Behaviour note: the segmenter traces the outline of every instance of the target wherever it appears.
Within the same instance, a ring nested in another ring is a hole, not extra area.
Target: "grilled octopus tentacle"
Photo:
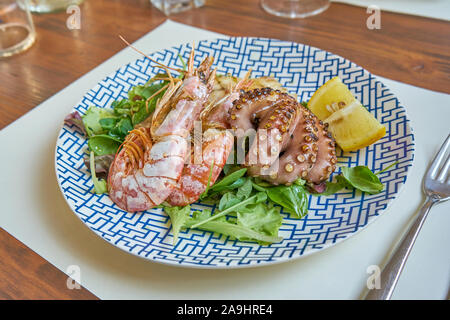
[[[318,147],[317,149],[318,133],[318,129],[314,120],[315,116],[308,110],[299,104],[297,104],[300,111],[300,115],[297,121],[295,129],[282,155],[279,160],[279,169],[277,174],[273,174],[267,177],[261,177],[265,180],[277,185],[280,184],[285,184],[289,185],[299,178],[307,179],[308,174],[315,163],[317,159]]]
[[[311,185],[317,185],[328,179],[336,167],[336,158],[335,143],[325,124],[321,121],[310,111],[297,102],[293,97],[279,91],[268,88],[263,88],[241,93],[240,98],[233,102],[233,106],[229,112],[229,122],[232,128],[245,130],[258,128],[255,141],[250,145],[245,164],[248,168],[249,175],[258,176],[276,185],[281,184],[289,185],[299,178],[305,179]],[[256,155],[258,161],[252,162]]]
[[[274,90],[270,88],[263,88],[261,89],[256,89],[241,93],[239,99],[233,101],[233,106],[229,111],[229,121],[231,128],[247,130],[254,127],[260,120],[273,106],[278,104],[282,101],[291,102],[297,101],[292,97],[285,93],[283,93],[279,90]]]

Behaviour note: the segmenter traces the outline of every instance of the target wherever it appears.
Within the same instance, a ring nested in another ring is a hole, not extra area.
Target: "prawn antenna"
[[[120,35],[119,34],[119,38],[126,44],[134,50],[147,58],[151,61],[158,65],[159,67],[163,69],[169,74],[170,73],[166,70],[168,69],[179,72],[185,72],[181,69],[177,68],[173,68],[165,65],[151,58],[147,55],[143,53],[143,52],[136,48],[132,45],[125,39]]]

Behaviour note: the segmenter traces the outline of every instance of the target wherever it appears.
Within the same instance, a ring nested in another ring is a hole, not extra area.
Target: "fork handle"
[[[438,200],[435,198],[428,196],[419,213],[397,247],[380,274],[380,289],[370,289],[365,297],[366,300],[388,300],[390,299],[411,250],[430,209]]]

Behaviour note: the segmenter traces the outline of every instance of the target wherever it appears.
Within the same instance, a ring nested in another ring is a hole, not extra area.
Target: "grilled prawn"
[[[181,81],[177,81],[170,76],[170,72],[166,70],[171,82],[165,93],[158,103],[152,116],[151,127],[141,127],[130,132],[111,166],[108,178],[109,193],[112,200],[122,209],[131,212],[147,210],[160,204],[173,192],[181,175],[188,150],[187,138],[193,126],[195,118],[197,119],[211,92],[216,71],[210,69],[214,58],[208,57],[201,63],[198,69],[194,69],[194,51],[192,51],[188,63],[188,70]]]
[[[194,153],[192,156],[194,163],[185,165],[182,175],[177,186],[167,200],[168,203],[173,206],[184,206],[197,201],[206,188],[213,185],[221,172],[233,148],[234,142],[234,135],[229,131],[230,127],[228,120],[228,111],[233,106],[233,101],[239,98],[239,93],[243,88],[248,87],[252,81],[248,79],[250,75],[250,70],[243,79],[236,84],[234,88],[230,88],[228,93],[221,99],[205,108],[201,115],[202,127],[206,130],[203,132],[202,151],[200,161],[196,161]]]

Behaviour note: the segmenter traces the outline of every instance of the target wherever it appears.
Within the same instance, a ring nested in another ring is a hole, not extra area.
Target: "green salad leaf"
[[[112,119],[116,117],[112,111],[113,110],[92,106],[91,106],[82,117],[82,120],[86,130],[88,137],[105,133],[107,132],[101,124],[100,121],[103,119]]]
[[[105,180],[101,179],[97,179],[95,168],[95,158],[94,153],[92,150],[90,153],[90,169],[93,182],[94,186],[94,189],[95,193],[100,194],[107,193],[107,184]]]
[[[345,167],[341,167],[342,173],[336,177],[336,182],[327,182],[326,190],[318,195],[322,195],[327,196],[334,194],[340,191],[345,188],[350,189],[355,189],[372,194],[376,194],[380,192],[384,189],[384,185],[380,181],[377,174],[373,173],[367,166],[357,166],[352,168]],[[391,165],[385,170],[393,166]]]
[[[213,185],[210,189],[212,191],[217,191],[232,190],[241,186],[245,183],[246,179],[242,178],[245,174],[247,170],[248,169],[245,168],[238,170],[231,173],[227,175],[222,179],[218,182]]]
[[[100,135],[96,135],[92,137],[88,140],[88,145],[90,150],[94,152],[96,156],[106,155],[111,154],[115,154],[122,142],[118,139],[110,136],[108,135],[102,134]]]
[[[274,207],[268,208],[267,204],[259,203],[255,204],[249,205],[240,209],[237,213],[237,224],[238,224],[261,233],[276,237],[278,234],[279,228],[281,227],[283,219],[280,213],[280,207]]]
[[[267,197],[266,193],[262,192],[259,192],[254,195],[246,199],[235,204],[229,206],[225,209],[212,216],[209,217],[209,218],[198,223],[193,225],[192,227],[195,228],[205,223],[226,215],[226,214],[233,213],[238,211],[244,207],[251,204],[255,204],[266,201]]]
[[[282,206],[284,210],[292,214],[295,214],[298,218],[302,218],[307,214],[308,208],[308,194],[302,185],[293,184],[289,186],[282,185],[265,189],[270,200]]]
[[[211,216],[211,212],[207,210],[194,212],[192,218],[186,222],[186,226],[191,228],[197,225],[197,228],[230,236],[239,240],[252,240],[260,242],[261,244],[278,242],[282,240],[282,238],[275,235],[270,235],[262,228],[256,223],[256,224],[247,217],[241,218],[241,220],[233,218],[226,219],[225,216],[218,217],[211,219],[216,216]],[[279,224],[273,220],[276,219],[270,218],[265,221],[271,221],[271,226],[267,226],[271,233],[277,234],[279,230],[275,227]],[[258,228],[260,229],[255,231],[251,226]],[[273,212],[267,213],[271,216]]]
[[[357,189],[367,193],[374,194],[378,193],[382,191],[384,187],[380,181],[377,175],[374,174],[368,167],[364,166],[358,166],[350,168],[346,167],[342,167],[342,175],[350,185]]]
[[[241,200],[245,200],[246,199],[250,196],[253,189],[253,186],[251,178],[246,177],[248,178],[243,178],[245,182],[240,186],[238,188],[236,193],[236,197]]]
[[[183,227],[190,217],[191,210],[189,204],[188,206],[180,207],[164,207],[164,211],[169,215],[172,226],[173,237],[173,244],[177,243],[179,233],[182,227]]]

